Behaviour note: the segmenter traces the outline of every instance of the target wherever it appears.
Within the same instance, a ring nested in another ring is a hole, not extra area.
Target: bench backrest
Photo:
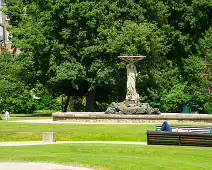
[[[212,135],[210,134],[193,133],[187,132],[171,132],[153,131],[147,131],[147,144],[150,145],[174,145],[193,146],[208,146],[212,147]]]
[[[212,134],[212,128],[208,126],[171,126],[172,129],[180,128],[184,130],[188,130],[192,132],[201,133],[207,133]],[[156,131],[161,131],[161,125],[156,125]]]

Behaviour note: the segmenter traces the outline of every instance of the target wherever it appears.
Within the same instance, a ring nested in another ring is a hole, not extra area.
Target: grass
[[[12,121],[21,120],[30,120],[45,119],[52,119],[52,112],[37,112],[39,113],[25,114],[10,114],[11,119]],[[3,118],[4,116],[4,114],[0,114],[0,118]]]
[[[211,159],[212,155],[212,148],[175,146],[151,146],[129,145],[82,144],[75,144],[69,145],[64,145],[29,146],[4,147],[0,147],[1,152],[0,157],[0,161],[49,162],[78,165],[101,170],[116,170],[120,169],[122,170],[159,169],[167,170],[170,169],[174,170],[183,169],[195,170],[202,169],[210,169],[212,165]],[[57,141],[135,141],[146,142],[146,130],[155,130],[155,124],[93,124],[34,124],[6,121],[0,121],[0,142],[7,141],[42,141],[42,133],[49,131],[56,132],[57,137]],[[26,115],[12,115],[12,120],[29,119],[49,119],[49,116],[43,117],[35,117],[35,115]]]
[[[42,141],[42,132],[56,132],[57,141],[133,141],[142,142],[146,141],[146,130],[155,130],[155,125],[153,124],[95,124],[36,124],[16,122],[4,121],[0,121],[0,142],[7,141]]]
[[[140,169],[169,170],[169,169],[176,170],[181,169],[198,170],[210,169],[212,165],[211,159],[212,155],[212,148],[193,147],[175,146],[150,146],[128,145],[98,145],[88,144],[90,145],[83,144],[81,145],[73,144],[71,145],[57,145],[35,146],[2,147],[0,147],[1,152],[0,157],[0,161],[8,161],[41,162],[50,162],[68,164],[78,165],[88,167],[90,167],[101,170],[136,170]]]
[[[41,141],[43,132],[56,132],[57,141],[129,141],[142,142],[146,142],[146,130],[155,130],[155,124],[36,124],[16,122],[6,121],[0,120],[0,142],[13,141]],[[26,115],[22,114],[20,115],[12,115],[12,120],[23,120],[31,118],[32,119],[53,119],[49,116],[43,117],[39,117],[40,115],[37,116],[28,114]]]

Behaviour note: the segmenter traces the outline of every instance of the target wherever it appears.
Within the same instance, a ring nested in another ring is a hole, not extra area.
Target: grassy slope
[[[96,169],[107,169],[116,170],[120,169],[124,170],[131,169],[129,170],[152,169],[161,169],[166,170],[170,169],[175,170],[180,169],[189,169],[193,170],[204,169],[210,169],[212,166],[211,158],[212,156],[212,148],[192,147],[168,146],[150,146],[128,145],[77,145],[74,144],[70,145],[59,145],[37,146],[4,147],[0,147],[1,152],[0,157],[0,161],[25,161],[54,162],[59,163],[80,165],[88,167],[92,167]]]
[[[146,131],[155,128],[155,125],[151,124],[152,125],[142,124],[138,125],[134,124],[125,124],[127,125],[121,124],[100,124],[102,125],[96,124],[39,124],[34,124],[15,122],[0,121],[0,142],[5,141],[42,141],[42,132],[56,132],[57,137],[57,141],[146,141]]]

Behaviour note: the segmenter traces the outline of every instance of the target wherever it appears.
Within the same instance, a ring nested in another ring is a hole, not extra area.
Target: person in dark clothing
[[[193,131],[183,129],[181,128],[176,128],[172,129],[168,123],[169,122],[164,121],[164,122],[161,127],[161,131],[174,132],[191,132]]]
[[[172,129],[168,123],[169,122],[164,121],[161,127],[161,131],[165,131],[172,132]]]

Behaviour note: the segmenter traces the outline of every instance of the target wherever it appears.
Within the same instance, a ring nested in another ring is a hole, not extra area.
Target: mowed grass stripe
[[[12,122],[0,121],[0,142],[11,141],[38,141],[42,140],[42,132],[56,132],[57,137],[57,141],[123,141],[146,142],[146,130],[155,130],[155,125],[151,124],[34,124],[28,123]]]
[[[8,147],[0,147],[1,151],[0,157],[0,161],[6,161],[49,162],[79,165],[87,167],[91,167],[97,169],[109,169],[113,170],[122,169],[128,169],[132,170],[143,169],[171,169],[175,170],[182,169],[210,169],[212,165],[211,159],[212,155],[212,148],[193,147],[167,146],[149,146],[127,145],[116,145],[80,144],[82,145],[74,144],[70,145],[59,145],[37,146],[30,146]]]

